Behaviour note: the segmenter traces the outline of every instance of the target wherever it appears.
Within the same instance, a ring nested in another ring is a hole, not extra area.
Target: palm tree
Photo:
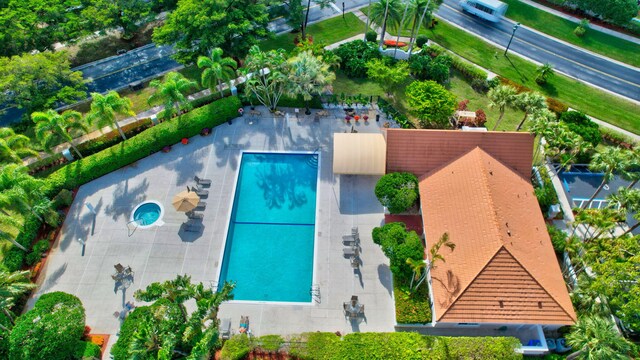
[[[382,24],[380,40],[380,46],[382,46],[384,42],[387,26],[396,27],[400,25],[402,14],[400,0],[380,0],[377,2],[372,4],[369,11],[372,21],[378,24]]]
[[[614,177],[614,171],[619,168],[624,167],[623,165],[629,157],[628,155],[628,151],[617,147],[613,147],[609,146],[598,152],[594,155],[590,164],[589,168],[594,171],[603,172],[603,177],[601,183],[591,197],[581,208],[588,208],[591,204],[593,200],[607,183]]]
[[[446,231],[440,238],[430,249],[430,256],[431,260],[429,262],[428,270],[434,269],[436,267],[435,265],[438,261],[445,262],[444,256],[440,253],[440,249],[444,246],[448,248],[452,251],[454,251],[456,246],[453,242],[449,240],[449,235]]]
[[[566,360],[581,359],[606,359],[611,360],[622,359],[628,359],[633,349],[633,345],[629,341],[622,337],[614,327],[614,323],[607,319],[599,316],[585,316],[578,319],[577,323],[573,326],[572,330],[566,337],[568,342],[576,351],[568,356]]]
[[[78,130],[86,133],[88,130],[86,126],[80,122],[82,115],[76,111],[67,111],[61,114],[53,110],[49,110],[46,112],[35,112],[31,114],[32,119],[36,124],[35,134],[37,139],[39,140],[46,150],[50,152],[53,146],[66,141],[71,145],[80,158],[84,158],[73,142],[70,130]]]
[[[545,63],[536,69],[536,74],[535,81],[540,85],[544,85],[547,81],[549,77],[554,75],[555,73],[551,64],[547,63]]]
[[[184,302],[192,296],[194,289],[189,275],[178,275],[175,279],[166,281],[162,283],[153,283],[143,290],[138,290],[134,293],[134,297],[138,300],[150,302],[162,298],[168,299],[171,302],[176,304],[180,307],[185,323],[187,320],[187,312],[184,306]]]
[[[633,188],[637,183],[640,179],[640,149],[637,147],[629,151],[629,156],[626,162],[624,167],[621,169],[620,174],[625,180],[630,181],[630,184],[626,187],[629,189]]]
[[[8,317],[13,325],[14,321],[10,311],[9,311],[16,299],[30,290],[35,288],[37,285],[30,282],[30,271],[23,271],[9,272],[5,270],[0,270],[0,307],[5,315]]]
[[[507,85],[500,85],[491,89],[487,94],[490,100],[489,107],[498,107],[500,114],[499,118],[494,126],[492,130],[495,131],[501,122],[507,107],[513,107],[517,93],[517,91],[514,87]]]
[[[15,246],[26,252],[29,250],[17,242],[14,237],[3,229],[11,228],[18,229],[21,227],[21,224],[16,220],[10,216],[0,213],[0,225],[2,226],[0,229],[0,241],[7,241],[11,243]]]
[[[321,57],[315,57],[310,51],[306,51],[299,54],[295,57],[289,60],[289,72],[288,76],[289,84],[288,92],[291,96],[295,97],[299,95],[305,100],[306,114],[310,115],[309,102],[314,96],[321,94],[335,79],[335,74],[329,70],[329,65],[324,63]]]
[[[22,158],[30,155],[33,156],[38,156],[37,152],[29,148],[30,139],[26,136],[20,134],[16,134],[11,128],[0,128],[0,163],[5,163],[10,162],[22,164]]]
[[[625,231],[621,236],[623,236],[631,232],[637,228],[640,224],[640,202],[640,190],[631,188],[619,188],[617,193],[612,194],[608,196],[609,202],[609,206],[615,204],[619,206],[621,210],[628,214],[632,214],[632,215],[638,222]]]
[[[546,97],[538,93],[534,92],[523,92],[515,97],[515,105],[526,113],[523,118],[515,130],[519,132],[527,119],[528,115],[532,113],[536,113],[547,109]]]
[[[150,83],[150,86],[156,88],[156,92],[149,97],[148,101],[149,105],[160,104],[164,104],[164,109],[162,117],[167,120],[171,118],[175,114],[179,114],[182,110],[191,108],[191,104],[186,95],[189,91],[196,88],[197,86],[196,82],[186,79],[182,74],[175,72],[169,72],[165,77],[163,81],[155,80]]]
[[[132,104],[131,99],[125,98],[121,98],[118,93],[114,91],[110,91],[105,96],[98,93],[91,93],[92,100],[90,111],[86,118],[86,119],[91,126],[95,120],[100,128],[107,126],[111,126],[115,125],[124,141],[126,140],[126,136],[120,127],[116,118],[116,114],[135,116],[135,113],[131,110]]]
[[[409,0],[409,16],[408,20],[411,24],[409,54],[411,54],[413,48],[414,40],[418,33],[421,26],[428,26],[432,19],[431,14],[439,7],[443,0]]]
[[[558,124],[556,121],[556,115],[552,112],[547,110],[534,113],[532,119],[529,129],[537,138],[536,148],[534,152],[534,159],[537,159],[542,148],[542,141],[547,135],[551,133],[552,128]]]
[[[407,258],[406,263],[411,267],[413,274],[409,288],[412,292],[414,289],[413,285],[414,281],[421,283],[420,279],[421,280],[424,275],[426,275],[426,271],[423,276],[422,270],[426,269],[426,263],[424,260],[420,259]],[[414,288],[417,289],[418,285]]]
[[[0,175],[0,190],[3,194],[0,201],[4,202],[5,208],[13,209],[21,213],[30,213],[36,216],[41,222],[45,222],[52,226],[58,226],[59,216],[55,210],[53,202],[44,195],[41,190],[44,184],[44,180],[37,179],[29,175],[25,166],[9,164],[2,168]]]
[[[237,65],[236,61],[230,58],[222,58],[223,50],[219,48],[214,48],[211,52],[211,57],[201,56],[197,59],[197,66],[200,68],[205,68],[201,75],[201,82],[204,87],[207,87],[213,90],[216,83],[220,92],[221,99],[223,97],[222,82],[228,82],[234,78]],[[229,82],[229,89],[231,89],[231,83]]]

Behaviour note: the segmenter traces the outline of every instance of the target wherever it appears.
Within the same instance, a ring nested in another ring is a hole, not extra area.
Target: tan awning
[[[375,175],[384,175],[386,167],[386,143],[382,134],[357,133],[334,133],[333,164],[333,173],[338,174]]]

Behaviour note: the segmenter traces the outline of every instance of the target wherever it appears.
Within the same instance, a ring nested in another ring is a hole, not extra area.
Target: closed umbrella
[[[186,212],[190,211],[196,208],[199,202],[200,198],[195,192],[189,191],[182,191],[173,197],[172,204],[177,211]]]

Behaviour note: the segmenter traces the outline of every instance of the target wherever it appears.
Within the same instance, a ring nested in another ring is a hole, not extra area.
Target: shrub
[[[422,48],[428,41],[428,37],[425,35],[418,35],[416,38],[415,43],[417,47]]]
[[[85,312],[79,299],[72,295],[60,292],[53,292],[41,296],[35,304],[34,308],[18,318],[10,336],[10,360],[16,360],[29,359],[66,360],[74,357],[77,344],[83,333],[85,322]]]
[[[250,340],[246,334],[239,334],[241,335],[236,335],[227,340],[222,348],[220,356],[222,360],[237,360],[244,359],[248,354],[251,351]]]
[[[41,254],[45,252],[49,249],[49,241],[44,239],[39,241],[34,245],[33,250],[34,252],[38,252]]]
[[[586,141],[590,143],[595,147],[601,142],[602,138],[598,125],[582,112],[574,111],[568,111],[561,114],[559,119],[567,124],[568,128],[582,137]]]
[[[476,110],[476,126],[484,126],[487,120],[487,117],[485,112],[483,109],[480,109]]]
[[[33,251],[26,256],[26,261],[27,265],[32,266],[38,262],[41,258],[41,253],[34,251]]]
[[[567,239],[568,235],[562,230],[552,225],[547,225],[547,229],[554,249],[557,253],[564,253],[567,243]]]
[[[407,116],[400,112],[395,109],[392,105],[382,98],[380,98],[377,104],[380,110],[389,118],[397,123],[400,127],[405,128],[415,128],[411,122],[407,117]]]
[[[431,355],[437,355],[433,358],[448,359],[494,359],[509,360],[522,359],[522,354],[518,354],[515,350],[521,346],[520,341],[513,337],[433,337],[434,343],[431,349]]]
[[[116,343],[111,347],[111,354],[115,360],[126,360],[130,358],[128,347],[139,324],[147,322],[154,315],[150,306],[141,306],[136,308],[135,308],[133,312],[129,313],[120,329],[120,334]]]
[[[413,275],[411,267],[405,262],[410,258],[416,260],[420,260],[424,259],[424,247],[420,238],[414,231],[406,232],[406,224],[397,222],[386,224],[381,227],[374,228],[372,232],[373,242],[381,246],[382,251],[390,260],[390,268],[396,281],[403,283],[408,283]]]
[[[404,173],[390,173],[382,176],[376,185],[375,190],[376,196],[383,206],[387,207],[390,213],[398,213],[403,212],[412,207],[418,199],[418,181],[416,176],[410,173],[402,172]]]
[[[320,332],[310,332],[306,333],[302,333],[299,337],[294,337],[290,345],[289,354],[295,358],[298,358],[303,360],[312,359],[331,359],[335,358],[341,341],[340,337],[336,333]]]
[[[621,147],[628,149],[634,149],[636,144],[635,140],[623,135],[618,132],[605,128],[601,128],[602,139],[609,144]]]
[[[377,44],[360,40],[356,40],[341,45],[336,49],[332,51],[341,59],[340,63],[340,67],[348,77],[353,77],[362,78],[366,77],[367,71],[366,63],[375,58],[382,58],[378,50]]]
[[[270,352],[277,352],[284,343],[284,339],[279,335],[266,335],[262,336],[255,340],[258,345],[259,343],[260,348]]]
[[[228,97],[155,126],[147,131],[93,155],[74,162],[50,175],[47,179],[47,183],[45,187],[46,193],[50,196],[65,188],[72,189],[94,179],[102,176],[156,152],[161,150],[164,146],[178,143],[182,138],[196,136],[203,127],[213,127],[223,123],[237,116],[237,109],[242,105],[237,97]]]
[[[53,204],[56,209],[59,209],[67,207],[71,205],[73,201],[73,194],[70,190],[64,189],[62,189],[53,199]]]
[[[119,133],[116,129],[95,139],[82,143],[77,146],[81,153],[85,156],[91,155],[101,151],[123,141]],[[152,123],[150,119],[146,118],[133,123],[122,126],[122,130],[127,138],[133,137],[138,134],[152,127]]]
[[[432,322],[431,307],[429,297],[428,286],[425,281],[415,290],[412,292],[407,289],[409,284],[408,283],[400,287],[399,281],[394,281],[394,294],[396,317],[397,323],[414,324],[419,323],[423,324]]]
[[[485,93],[489,91],[491,87],[489,85],[488,81],[479,78],[475,78],[471,80],[471,86],[476,92],[481,93]]]
[[[83,341],[78,341],[74,350],[74,358],[77,359],[88,359],[86,360],[101,359],[101,347],[91,342]]]
[[[548,109],[553,112],[559,117],[560,117],[562,113],[568,111],[568,105],[565,104],[553,98],[548,97],[547,100]]]
[[[334,359],[423,359],[423,353],[431,352],[425,346],[424,338],[416,332],[398,332],[396,333],[351,333],[344,336],[343,340],[339,345],[339,351]]]
[[[8,250],[4,257],[3,261],[3,265],[7,271],[12,272],[20,270],[24,264],[26,253],[22,250],[16,247],[12,247],[12,248]]]
[[[373,42],[375,43],[378,35],[376,31],[372,30],[370,30],[366,32],[365,37],[366,41],[369,42]]]
[[[587,30],[583,27],[579,25],[573,31],[573,32],[576,36],[581,37],[585,35],[586,31]]]
[[[452,58],[452,62],[451,64],[453,68],[457,70],[466,78],[470,80],[477,79],[486,80],[488,74],[483,70],[468,62],[456,56]]]
[[[534,192],[538,200],[542,213],[546,215],[548,212],[551,205],[558,203],[558,198],[552,183],[547,172],[546,168],[542,167],[537,167],[538,171],[542,180],[542,185],[539,184],[538,181],[533,181],[534,187]]]
[[[278,103],[278,107],[302,108],[305,108],[306,104],[305,100],[300,96],[294,98],[287,96],[282,96]],[[322,109],[322,102],[320,96],[314,96],[309,103],[309,108],[314,109]]]
[[[460,111],[466,111],[468,107],[469,100],[467,99],[465,99],[458,103],[457,110]]]

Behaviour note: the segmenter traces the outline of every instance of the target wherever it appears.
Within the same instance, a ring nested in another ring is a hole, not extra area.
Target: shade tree
[[[456,97],[442,86],[434,81],[415,81],[406,88],[407,101],[413,112],[417,117],[423,127],[428,128],[447,128],[451,127],[450,117],[452,116],[457,106]]]
[[[396,90],[398,89],[400,85],[406,81],[409,76],[409,67],[406,61],[399,62],[394,65],[390,65],[383,59],[373,59],[366,63],[368,77],[379,85],[389,97]]]
[[[91,94],[92,100],[89,112],[86,117],[86,121],[92,126],[95,122],[99,128],[107,126],[111,127],[115,126],[123,140],[127,139],[119,124],[116,115],[122,115],[135,116],[135,113],[131,110],[132,104],[130,98],[121,98],[119,94],[113,90],[104,95],[95,92]]]

